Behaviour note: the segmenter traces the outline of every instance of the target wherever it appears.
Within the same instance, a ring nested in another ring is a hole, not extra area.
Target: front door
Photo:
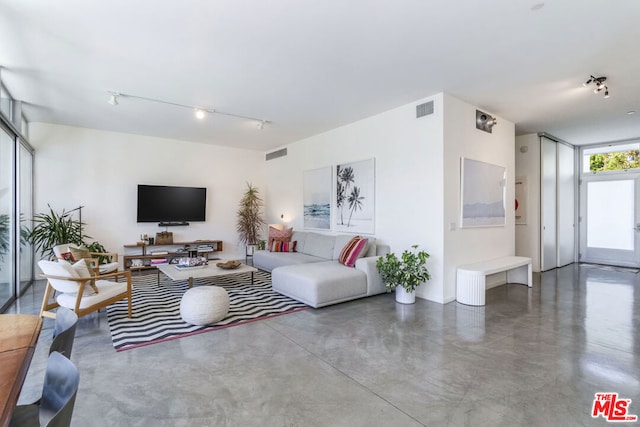
[[[581,239],[580,261],[593,263],[633,267],[640,267],[640,214],[637,209],[639,197],[640,183],[639,173],[629,173],[633,176],[623,176],[619,174],[584,176],[581,183]]]

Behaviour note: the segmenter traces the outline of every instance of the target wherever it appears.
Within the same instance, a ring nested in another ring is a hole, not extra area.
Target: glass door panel
[[[583,212],[581,236],[581,261],[613,265],[630,266],[639,267],[638,241],[640,233],[637,229],[638,221],[636,209],[636,201],[638,189],[637,178],[623,178],[617,177],[596,177],[584,181],[582,187],[582,194]]]
[[[31,152],[21,144],[19,150],[19,167],[18,176],[19,181],[18,185],[19,189],[19,207],[20,225],[19,229],[20,235],[20,244],[18,256],[19,274],[19,295],[34,279],[33,274],[34,270],[33,265],[33,251],[31,245],[27,242],[26,237],[28,229],[32,229],[31,218],[33,218],[32,195],[33,184],[32,181],[33,156]]]
[[[14,143],[15,139],[0,127],[0,308],[15,298],[14,273],[14,265],[13,254],[15,230],[14,211],[14,166]]]

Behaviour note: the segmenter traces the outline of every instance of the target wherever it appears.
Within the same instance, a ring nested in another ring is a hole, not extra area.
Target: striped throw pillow
[[[363,254],[368,242],[368,239],[357,236],[349,241],[342,250],[338,259],[338,261],[346,266],[350,267],[354,267],[356,261],[360,254]]]
[[[271,251],[274,252],[296,252],[296,249],[297,241],[294,241],[290,242],[278,240],[274,240],[271,247]]]

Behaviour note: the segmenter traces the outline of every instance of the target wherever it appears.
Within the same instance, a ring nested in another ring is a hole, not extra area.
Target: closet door
[[[540,137],[541,147],[541,258],[541,271],[546,271],[557,267],[557,229],[556,225],[557,213],[557,143],[544,137]]]
[[[575,156],[573,147],[561,143],[557,143],[557,267],[564,266],[573,263],[575,260],[576,229],[575,224]]]

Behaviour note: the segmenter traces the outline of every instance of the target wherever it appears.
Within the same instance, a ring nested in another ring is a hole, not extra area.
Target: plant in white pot
[[[424,251],[418,251],[418,245],[412,245],[412,250],[404,250],[400,258],[393,253],[386,254],[378,259],[376,263],[376,267],[382,278],[388,292],[396,289],[396,301],[405,304],[411,304],[415,302],[415,290],[418,286],[431,278],[431,276],[426,266],[426,261],[429,257],[428,253]]]

